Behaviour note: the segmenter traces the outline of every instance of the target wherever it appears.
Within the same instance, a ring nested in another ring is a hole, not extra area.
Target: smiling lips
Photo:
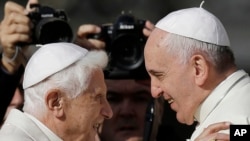
[[[132,126],[125,126],[121,127],[117,130],[120,131],[133,131],[137,129],[136,127]]]
[[[93,125],[94,130],[97,132],[98,132],[98,130],[101,124],[99,123],[97,123]]]
[[[173,103],[175,101],[173,99],[169,99],[167,100],[169,104]]]
[[[117,124],[116,131],[119,132],[123,133],[124,134],[131,134],[135,132],[138,132],[138,124],[134,121],[136,120],[130,119],[128,122],[127,120],[122,122],[123,121],[118,122]]]

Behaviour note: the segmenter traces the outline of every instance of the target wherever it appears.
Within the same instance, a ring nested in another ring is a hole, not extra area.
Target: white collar
[[[204,101],[198,108],[194,116],[196,121],[197,120],[200,123],[204,122],[204,121],[209,115],[217,106],[234,86],[242,79],[246,76],[248,76],[248,74],[243,70],[238,70],[229,76],[216,87],[209,95]]]
[[[46,126],[33,116],[27,113],[24,113],[27,117],[31,119],[34,123],[38,125],[38,127],[42,130],[44,134],[46,134],[48,138],[52,141],[64,141],[61,139],[54,133]]]

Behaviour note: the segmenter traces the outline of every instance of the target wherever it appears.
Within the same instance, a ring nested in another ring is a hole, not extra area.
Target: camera
[[[71,42],[71,41],[73,37],[73,33],[71,27],[67,21],[67,17],[65,12],[61,10],[57,10],[52,8],[48,6],[42,6],[38,4],[32,4],[29,6],[33,9],[34,7],[34,11],[30,12],[28,16],[31,20],[34,26],[32,30],[32,43],[30,44],[44,44],[56,42]]]
[[[137,78],[138,79],[148,77],[145,67],[144,60],[144,55],[143,55],[145,43],[146,43],[147,37],[145,37],[143,33],[143,29],[145,25],[145,20],[137,19],[131,14],[121,14],[114,23],[106,24],[101,25],[101,33],[94,35],[94,38],[102,40],[107,44],[105,49],[109,57],[109,62],[107,67],[104,72],[106,78],[114,79],[129,78],[133,79]]]

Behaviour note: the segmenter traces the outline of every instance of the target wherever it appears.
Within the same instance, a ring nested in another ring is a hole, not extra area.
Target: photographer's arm
[[[27,12],[25,12],[25,8],[18,4],[10,1],[7,1],[4,8],[4,18],[1,22],[0,29],[0,45],[2,48],[3,53],[2,51],[0,54],[0,60],[1,58],[0,65],[0,92],[1,96],[0,101],[1,105],[0,112],[0,122],[1,122],[7,108],[19,83],[24,71],[24,67],[21,64],[20,57],[21,57],[19,53],[15,51],[18,51],[15,45],[19,42],[29,42],[30,40],[30,28],[31,26],[29,20],[27,16]],[[30,0],[29,3],[33,3],[38,1],[37,0]],[[22,48],[22,51],[25,51],[25,48]]]
[[[32,24],[27,16],[28,12],[25,8],[20,5],[16,3],[11,1],[7,1],[4,8],[4,18],[1,23],[0,42],[3,50],[1,62],[2,62],[2,66],[8,73],[12,74],[16,72],[19,68],[21,65],[21,57],[20,50],[25,51],[24,47],[18,49],[17,47],[17,43],[22,42],[30,42],[31,28]],[[37,0],[30,0],[29,3],[37,2]]]

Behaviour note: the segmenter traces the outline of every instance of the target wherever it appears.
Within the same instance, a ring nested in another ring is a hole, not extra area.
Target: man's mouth
[[[100,123],[97,123],[93,125],[94,130],[97,132],[98,132],[98,130],[101,125]]]
[[[170,104],[174,102],[175,101],[171,98],[172,99],[168,99],[167,102]]]
[[[116,132],[120,133],[122,135],[127,135],[125,136],[129,135],[133,135],[137,134],[138,130],[138,125],[136,124],[130,124],[133,122],[129,123],[123,124],[118,124],[116,130]]]
[[[136,127],[132,126],[125,126],[121,127],[117,130],[120,131],[132,131],[136,130]]]
[[[121,119],[117,120],[115,127],[115,133],[116,131],[119,135],[124,136],[129,136],[138,134],[138,133],[140,129],[138,124],[135,118],[136,117],[126,118],[122,117]]]

